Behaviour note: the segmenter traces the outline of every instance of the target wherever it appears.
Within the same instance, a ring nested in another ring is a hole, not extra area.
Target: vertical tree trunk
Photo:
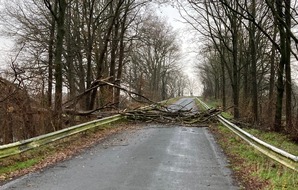
[[[83,43],[82,42],[82,37],[80,32],[84,26],[84,23],[81,23],[80,19],[80,4],[81,0],[76,0],[74,1],[75,7],[74,5],[73,20],[73,27],[78,30],[73,30],[73,38],[75,42],[75,52],[77,67],[77,75],[78,89],[78,93],[82,93],[85,92],[86,88],[86,78],[85,65],[83,61],[83,57],[81,49]],[[86,104],[87,100],[87,96],[84,96],[80,101],[79,103],[80,109],[86,110],[87,109]]]
[[[93,20],[94,14],[93,16],[94,8],[94,0],[90,1],[92,2],[88,1],[89,2],[84,1],[85,15],[89,10],[89,15],[86,15],[87,21],[87,44],[86,53],[87,63],[86,82],[86,87],[88,90],[91,86],[92,80],[92,59],[93,41],[94,37],[93,32],[94,34],[93,24]],[[90,96],[87,96],[86,99],[86,107],[90,109],[89,105],[90,101]],[[93,109],[92,107],[91,109]]]
[[[59,5],[57,21],[57,29],[56,44],[55,59],[54,63],[55,67],[55,78],[56,82],[55,87],[55,116],[56,114],[55,124],[56,130],[58,130],[62,128],[62,90],[63,86],[62,69],[62,62],[63,44],[65,32],[64,25],[65,18],[66,4],[66,0],[59,0]]]
[[[49,46],[48,53],[48,88],[47,101],[47,105],[50,109],[52,105],[52,98],[53,80],[53,65],[54,47],[54,40],[56,25],[55,17],[56,16],[52,15],[51,25],[50,32]],[[57,14],[57,0],[55,0],[54,7],[54,14]]]
[[[277,19],[278,21],[278,25],[280,37],[280,41],[281,57],[278,65],[277,74],[277,89],[276,106],[275,117],[274,126],[274,130],[278,132],[282,130],[282,105],[283,101],[284,85],[283,79],[284,73],[284,67],[286,60],[285,55],[286,55],[285,51],[286,49],[285,38],[285,34],[284,27],[281,21]],[[281,18],[283,18],[283,8],[282,10],[283,5],[282,0],[276,0],[276,7],[277,15]]]
[[[226,90],[226,86],[225,71],[225,67],[223,62],[221,59],[221,64],[222,80],[222,88],[221,86],[222,90],[221,88],[222,92],[222,102],[223,110],[227,109],[226,108],[226,92],[225,88]]]
[[[275,84],[275,74],[276,60],[275,62],[276,54],[276,48],[274,44],[273,44],[271,49],[270,62],[270,70],[269,87],[269,100],[267,110],[267,116],[268,118],[272,118],[273,112],[274,114],[273,104]],[[277,33],[277,26],[275,23],[274,27],[273,40],[276,41]],[[273,120],[269,123],[272,124]],[[275,22],[276,24],[276,20],[275,18]]]
[[[224,111],[226,108],[226,76],[225,78],[226,74],[224,58],[223,56],[224,52],[225,49],[222,41],[220,41],[220,44],[218,48],[219,49],[219,53],[221,68],[221,74],[222,80],[221,78],[222,83],[221,85],[222,107]]]
[[[125,47],[124,38],[127,27],[126,24],[128,8],[129,8],[129,5],[127,5],[126,11],[122,21],[121,24],[120,42],[119,47],[119,60],[118,64],[117,77],[116,83],[119,87],[121,85],[122,73],[124,61],[124,55]],[[115,98],[114,102],[118,104],[116,105],[119,106],[120,100],[120,90],[121,89],[117,88],[115,94]]]
[[[114,18],[113,17],[106,33],[105,40],[104,38],[103,46],[100,50],[99,56],[98,58],[97,75],[97,79],[100,79],[102,76],[102,71],[104,67],[104,61],[107,50],[109,39],[110,36],[112,31],[114,21]],[[92,90],[89,103],[88,104],[88,109],[91,110],[94,108],[96,97],[97,92],[97,88],[93,89],[95,90]],[[92,85],[96,85],[99,83],[95,83]]]
[[[115,73],[116,75],[116,60],[117,50],[119,42],[119,28],[120,24],[118,19],[119,19],[117,14],[117,20],[116,20],[114,25],[114,29],[111,45],[111,52],[110,69],[109,76],[111,77],[109,81],[113,84],[115,83],[116,78]],[[109,87],[110,101],[114,103],[114,87],[110,86]]]
[[[75,79],[74,72],[75,74],[74,61],[74,57],[75,57],[73,45],[73,39],[71,33],[71,25],[72,13],[70,9],[67,12],[67,17],[69,17],[65,20],[68,20],[67,25],[66,23],[67,31],[65,38],[66,40],[66,53],[67,51],[66,58],[66,65],[67,67],[66,72],[67,78],[69,85],[69,99],[71,99],[75,97],[76,93]]]
[[[120,9],[124,1],[122,0],[117,2],[117,6],[116,6],[114,11],[113,9],[113,5],[111,2],[110,7],[110,15],[113,17],[111,17],[107,27],[107,30],[105,36],[103,40],[103,46],[100,50],[97,66],[97,79],[100,79],[102,76],[102,71],[104,63],[105,56],[107,51],[108,43],[109,42],[113,27],[116,20],[117,19],[116,16],[119,15],[119,11],[121,11]],[[91,93],[90,101],[88,106],[89,110],[92,110],[94,106],[97,92],[97,88],[95,88]],[[97,85],[97,83],[94,83],[94,85]]]
[[[287,126],[286,129],[290,134],[290,132],[292,129],[292,90],[291,67],[291,38],[290,34],[291,22],[291,0],[284,0],[285,4],[285,22],[286,26],[289,30],[286,30],[285,45],[285,74],[286,80],[285,84],[286,96],[286,122]]]
[[[256,27],[254,23],[250,22],[250,28],[249,32],[250,40],[250,47],[251,53],[250,51],[251,63],[251,68],[252,96],[252,108],[253,118],[255,123],[258,123],[259,119],[258,104],[258,94],[257,75],[257,68],[256,47],[255,39],[256,37],[255,32],[256,34]],[[254,19],[256,15],[256,4],[255,0],[252,0],[251,14],[253,18]]]
[[[232,37],[233,53],[232,51],[233,57],[233,82],[232,86],[233,90],[233,94],[234,112],[234,118],[237,119],[240,117],[239,108],[239,91],[238,72],[238,35],[237,20],[237,16],[234,12],[233,17],[232,23]]]
[[[247,58],[243,67],[243,92],[244,96],[248,96],[250,87],[248,83],[249,83],[249,69],[251,57],[251,53],[248,53],[247,51]],[[247,106],[249,102],[247,101],[249,101],[246,97],[244,100],[245,106]]]

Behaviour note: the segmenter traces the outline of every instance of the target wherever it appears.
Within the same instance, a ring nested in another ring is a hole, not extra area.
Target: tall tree
[[[276,107],[274,127],[275,131],[282,131],[282,111],[284,88],[284,72],[286,69],[286,117],[287,125],[291,128],[292,123],[291,116],[292,118],[291,111],[291,92],[292,94],[291,85],[291,69],[290,65],[291,43],[291,34],[290,30],[291,26],[291,15],[290,11],[291,1],[289,0],[276,0],[275,5],[276,9],[272,8],[275,14],[274,14],[277,18],[278,29],[279,33],[280,52],[281,56],[278,66],[277,75],[277,94]]]
[[[253,117],[254,122],[258,123],[259,121],[259,116],[258,105],[259,107],[258,98],[258,92],[257,73],[257,54],[256,37],[256,27],[252,21],[250,21],[249,24],[249,32],[250,48],[251,68],[251,72],[252,92],[252,98],[253,110],[252,108],[254,119]],[[251,15],[251,20],[255,20],[256,16],[256,0],[252,0],[251,3],[251,12],[250,17]]]
[[[52,14],[54,17],[57,24],[56,45],[54,61],[55,77],[55,102],[54,109],[56,118],[55,121],[56,121],[55,125],[56,129],[61,129],[62,127],[62,92],[63,86],[62,67],[63,69],[62,55],[64,50],[63,48],[63,44],[65,33],[65,19],[66,9],[67,5],[66,0],[58,0],[57,7],[57,14],[53,9],[53,5],[51,4],[53,3],[48,0],[44,0],[44,2],[46,6]]]
[[[53,7],[53,12],[51,21],[50,32],[49,44],[48,53],[48,86],[47,103],[48,107],[51,107],[52,105],[52,96],[53,90],[52,92],[53,80],[53,67],[54,45],[55,31],[56,27],[56,23],[54,15],[58,14],[57,13],[57,5],[58,1],[56,0],[55,1]]]

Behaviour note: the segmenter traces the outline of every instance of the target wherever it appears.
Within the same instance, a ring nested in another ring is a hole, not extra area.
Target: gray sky
[[[182,23],[184,22],[182,17],[180,16],[179,11],[171,6],[167,5],[168,6],[163,6],[159,7],[156,11],[158,15],[166,19],[170,25],[172,25],[173,29],[177,31],[178,31],[179,35],[178,37],[180,42],[182,42],[181,47],[183,57],[182,60],[182,67],[185,74],[185,75],[189,77],[190,82],[193,86],[194,91],[194,95],[200,95],[202,92],[202,86],[199,81],[197,74],[194,71],[194,64],[198,61],[194,52],[195,50],[197,53],[197,45],[193,43],[194,41],[194,35],[191,31],[190,33],[190,27],[188,24]]]
[[[10,53],[10,49],[11,49],[13,44],[11,40],[0,36],[0,73],[1,71],[7,64],[7,62],[9,58]]]

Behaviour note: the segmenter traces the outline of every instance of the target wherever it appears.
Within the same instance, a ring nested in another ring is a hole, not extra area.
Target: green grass
[[[54,144],[50,144],[45,146],[30,150],[23,153],[0,159],[0,179],[2,178],[2,180],[6,178],[3,178],[4,177],[10,175],[10,173],[12,173],[33,167],[41,161],[46,157],[52,154],[56,151],[57,147],[58,146],[54,146]]]
[[[24,161],[20,161],[16,162],[13,164],[5,167],[1,167],[0,170],[0,175],[3,174],[12,172],[23,169],[28,168],[38,163],[42,158],[40,157],[36,158],[34,158]]]
[[[222,112],[221,114],[224,118],[229,119],[233,119],[233,115],[229,113],[225,112]]]
[[[237,173],[237,172],[244,176],[243,179],[253,179],[257,181],[262,184],[268,184],[263,186],[259,189],[284,189],[291,190],[298,189],[298,173],[272,160],[256,150],[243,140],[225,127],[219,126],[215,131],[220,134],[219,137],[219,142],[227,154],[231,161],[233,170]],[[254,133],[257,133],[265,139],[271,139],[269,143],[276,144],[282,142],[293,150],[297,149],[297,145],[294,145],[290,142],[282,135],[262,132],[258,132],[254,131]]]
[[[220,126],[214,130],[220,135],[218,135],[220,144],[223,148],[231,161],[231,167],[240,177],[242,182],[247,183],[246,187],[250,187],[253,183],[258,184],[255,189],[274,190],[280,190],[284,189],[289,190],[293,190],[298,189],[298,172],[297,172],[282,165],[264,155],[255,149],[246,142],[232,132],[227,128],[223,126]],[[244,129],[249,133],[270,144],[286,151],[294,155],[298,155],[298,144],[292,142],[288,136],[274,132],[266,132],[254,129]],[[211,107],[217,107],[221,105],[217,100],[203,100]],[[222,112],[222,116],[228,119],[234,118],[233,116],[226,112]]]
[[[196,104],[199,110],[206,110],[204,106],[202,105],[198,99],[193,99],[195,100],[195,104]]]
[[[219,100],[211,99],[204,100],[202,99],[206,104],[210,107],[216,108],[221,106],[221,104]]]
[[[219,100],[211,100],[209,99],[205,100],[204,101],[202,97],[198,97],[202,100],[210,107],[212,108],[216,108],[221,106],[221,104]],[[233,115],[227,112],[222,112],[221,114],[224,118],[228,119],[232,119],[233,117]],[[196,105],[200,108],[198,109],[205,110],[204,106],[196,99]]]
[[[245,129],[245,131],[270,144],[286,151],[294,155],[298,155],[298,144],[297,144],[294,142],[286,135],[274,132],[265,132],[255,129]]]

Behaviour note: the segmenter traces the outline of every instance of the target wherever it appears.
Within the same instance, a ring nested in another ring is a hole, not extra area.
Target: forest
[[[230,1],[226,0],[210,1],[203,0],[199,1],[189,0],[187,2],[181,1],[177,3],[181,14],[184,18],[198,34],[201,48],[198,55],[204,60],[195,65],[199,73],[199,77],[204,86],[203,95],[210,98],[218,99],[221,103],[223,110],[231,108],[230,112],[233,113],[234,118],[249,125],[260,129],[286,133],[290,135],[294,140],[298,140],[298,130],[297,83],[297,62],[298,58],[297,53],[297,1],[293,0],[238,0]]]
[[[181,56],[181,48],[177,33],[168,22],[157,15],[154,10],[156,5],[167,4],[178,9],[183,21],[190,33],[195,34],[196,51],[197,57],[194,69],[197,73],[197,80],[203,84],[203,97],[220,101],[222,110],[230,112],[237,120],[263,130],[269,130],[289,134],[293,139],[298,140],[298,124],[297,87],[294,76],[297,71],[297,45],[298,39],[296,35],[297,13],[297,3],[292,0],[219,0],[215,1],[201,0],[154,0],[11,0],[2,3],[0,16],[1,36],[14,39],[13,54],[7,63],[8,67],[0,74],[0,131],[0,144],[5,144],[58,130],[88,119],[94,113],[99,113],[104,110],[111,112],[133,106],[139,102],[154,102],[184,95],[189,83],[187,76],[182,72]]]
[[[179,65],[180,53],[179,47],[175,32],[167,22],[156,15],[149,0],[46,0],[42,1],[26,0],[13,0],[4,2],[1,12],[1,35],[14,39],[14,54],[8,64],[9,68],[1,72],[0,85],[1,92],[0,99],[0,115],[1,145],[61,129],[74,124],[80,120],[88,119],[91,114],[103,110],[111,111],[128,107],[140,101],[158,101],[172,97],[182,96],[186,81]]]

